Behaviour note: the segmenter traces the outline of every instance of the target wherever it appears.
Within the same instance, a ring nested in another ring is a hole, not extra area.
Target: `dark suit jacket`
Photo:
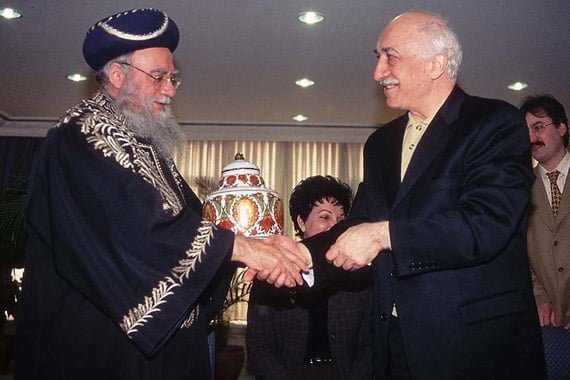
[[[525,242],[525,211],[533,178],[530,162],[528,134],[524,121],[515,108],[503,102],[469,96],[456,87],[435,116],[417,147],[404,179],[400,184],[401,146],[407,119],[405,115],[378,129],[366,142],[364,154],[364,181],[359,187],[351,215],[374,221],[389,220],[392,251],[381,252],[374,262],[375,278],[374,330],[376,377],[386,379],[388,322],[393,302],[397,305],[405,352],[413,379],[545,379],[544,357],[532,291]],[[334,240],[336,228],[328,234],[305,242],[312,253],[324,249]],[[325,278],[326,266],[316,266],[317,270]]]
[[[372,353],[372,283],[371,270],[348,273],[337,281],[331,287],[299,291],[295,289],[291,290],[283,288],[277,289],[265,283],[256,282],[251,293],[248,308],[248,323],[246,339],[248,352],[248,361],[257,379],[277,380],[296,379],[301,372],[306,353],[309,330],[309,308],[311,304],[327,299],[327,325],[331,354],[337,367],[338,379],[371,379],[373,374]]]

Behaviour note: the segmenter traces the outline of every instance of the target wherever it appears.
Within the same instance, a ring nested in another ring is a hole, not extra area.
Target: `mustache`
[[[163,96],[165,97],[151,99],[151,102],[157,102],[161,103],[165,105],[170,105],[172,101],[172,98],[168,96]]]
[[[382,79],[378,82],[380,86],[384,87],[392,85],[399,85],[400,81],[394,78],[385,78],[383,79]]]

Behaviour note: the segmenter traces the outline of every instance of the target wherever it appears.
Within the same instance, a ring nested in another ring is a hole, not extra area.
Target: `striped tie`
[[[561,197],[561,193],[557,184],[557,179],[560,173],[559,171],[555,170],[555,171],[547,173],[547,175],[550,181],[551,194],[552,202],[552,212],[555,217],[560,207]]]

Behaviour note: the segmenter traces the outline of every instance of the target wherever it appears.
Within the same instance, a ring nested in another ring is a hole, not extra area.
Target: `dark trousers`
[[[388,341],[389,379],[394,380],[403,380],[412,379],[405,353],[402,341],[401,331],[398,317],[390,316],[388,331]]]

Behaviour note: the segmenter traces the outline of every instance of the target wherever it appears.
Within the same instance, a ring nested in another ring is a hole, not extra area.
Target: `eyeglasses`
[[[157,90],[161,86],[168,81],[172,84],[175,89],[178,89],[182,82],[182,78],[177,74],[169,74],[171,75],[163,74],[153,75],[127,62],[118,62],[118,63],[129,66],[135,69],[151,78],[155,81],[154,83]]]
[[[544,129],[545,128],[550,125],[554,125],[554,122],[550,122],[552,123],[544,124],[536,124],[528,128],[530,132],[534,133],[535,134],[542,132]]]

